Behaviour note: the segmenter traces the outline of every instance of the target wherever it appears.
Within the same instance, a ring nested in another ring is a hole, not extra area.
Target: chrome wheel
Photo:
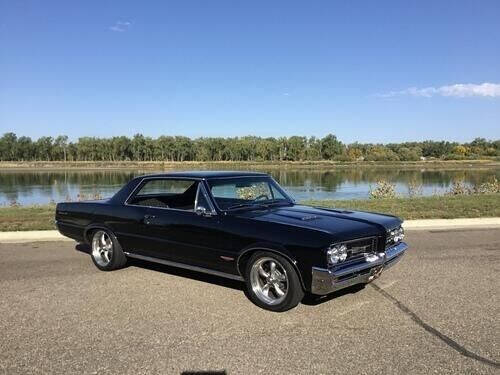
[[[263,257],[255,261],[250,271],[250,284],[255,295],[263,302],[268,305],[276,305],[282,302],[286,297],[289,285],[288,278],[286,271],[282,264],[275,259],[270,257]]]
[[[113,243],[111,238],[108,233],[102,230],[100,230],[94,233],[92,241],[92,255],[97,264],[103,267],[105,267],[109,265],[112,259],[113,253]]]

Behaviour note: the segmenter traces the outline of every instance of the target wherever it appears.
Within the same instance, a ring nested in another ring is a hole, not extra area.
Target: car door
[[[184,192],[176,191],[178,197],[168,197],[164,200],[165,206],[161,207],[155,200],[161,196],[162,192],[157,189],[150,189],[143,195],[145,199],[132,198],[132,202],[147,204],[144,208],[144,217],[142,222],[139,226],[140,235],[144,237],[144,246],[137,249],[137,253],[161,259],[219,270],[225,270],[226,263],[221,258],[221,251],[225,243],[224,230],[218,215],[208,197],[203,181],[189,181],[193,182]],[[165,190],[172,191],[167,181],[164,185]],[[178,180],[172,179],[166,179],[173,183]]]
[[[128,251],[140,255],[158,258],[174,260],[180,259],[178,247],[175,242],[171,241],[177,221],[181,219],[180,213],[194,210],[194,202],[198,181],[193,179],[159,178],[155,177],[144,179],[133,194],[128,199],[125,204],[131,217],[125,224],[121,236],[128,239]]]

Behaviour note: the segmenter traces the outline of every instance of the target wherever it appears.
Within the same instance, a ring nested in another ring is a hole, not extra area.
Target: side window
[[[153,194],[183,194],[189,187],[195,183],[194,181],[185,180],[165,179],[152,179],[145,183],[137,194],[137,196],[145,196]]]
[[[198,185],[198,181],[177,179],[152,179],[146,181],[135,195],[127,202],[131,204],[149,207],[168,208],[193,211],[195,202]]]
[[[271,190],[273,197],[273,199],[282,200],[286,200],[286,197],[273,185],[271,185]]]

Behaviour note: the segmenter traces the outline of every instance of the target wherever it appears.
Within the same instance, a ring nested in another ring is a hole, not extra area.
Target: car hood
[[[347,239],[357,238],[365,236],[380,235],[402,224],[402,220],[395,216],[361,211],[355,211],[298,205],[283,207],[273,207],[268,209],[243,211],[238,213],[238,216],[257,220],[297,226],[323,231],[342,238]]]

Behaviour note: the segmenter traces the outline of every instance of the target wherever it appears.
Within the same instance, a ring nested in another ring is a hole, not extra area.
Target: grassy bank
[[[155,171],[179,169],[187,170],[192,169],[257,169],[261,170],[314,168],[319,169],[350,168],[368,167],[366,168],[381,167],[417,168],[442,169],[485,168],[500,167],[500,161],[488,159],[486,160],[469,160],[453,161],[435,160],[408,162],[369,162],[365,161],[355,162],[323,161],[292,161],[272,162],[268,161],[242,162],[225,161],[217,162],[195,162],[191,161],[181,162],[154,162],[114,161],[92,162],[78,161],[74,162],[42,161],[16,162],[0,162],[0,170],[65,170],[69,169],[80,170],[100,170],[104,169],[115,170],[148,170]]]
[[[35,206],[24,206],[4,207],[0,207],[0,231],[15,231],[38,230],[47,230],[56,229],[54,223],[54,217],[55,205],[39,205]]]
[[[479,194],[477,195],[443,196],[420,197],[410,198],[399,198],[364,200],[336,200],[306,201],[301,203],[316,206],[343,208],[358,210],[371,211],[396,215],[406,220],[419,219],[439,219],[493,217],[500,217],[500,194]]]
[[[368,200],[334,200],[306,201],[301,203],[310,205],[372,211],[397,215],[407,220],[414,219],[457,218],[496,217],[500,217],[500,194],[483,194],[479,195],[449,196],[440,196],[409,198],[403,198]],[[55,205],[40,206],[0,207],[0,231],[39,230],[45,230],[56,229],[53,222]]]

